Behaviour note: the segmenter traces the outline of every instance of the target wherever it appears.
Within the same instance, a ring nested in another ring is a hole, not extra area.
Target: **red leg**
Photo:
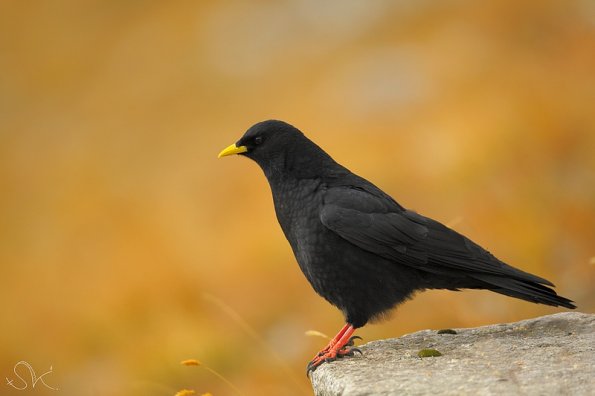
[[[332,339],[330,341],[325,348],[324,348],[319,352],[315,355],[314,359],[325,354],[327,352],[338,342],[350,326],[349,324],[345,324],[343,327],[336,336]]]
[[[329,343],[329,345],[316,355],[312,361],[308,364],[307,373],[314,370],[323,363],[332,361],[339,357],[350,356],[355,352],[361,352],[359,349],[351,347],[352,343],[352,335],[356,329],[352,325],[346,324],[336,336]]]

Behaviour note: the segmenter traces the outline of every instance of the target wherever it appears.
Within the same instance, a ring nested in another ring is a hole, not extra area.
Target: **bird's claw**
[[[350,347],[354,346],[354,342],[356,339],[363,340],[363,338],[359,336],[351,336],[348,341],[345,345],[345,347]],[[324,349],[318,352],[316,356],[314,357],[316,358],[324,355],[331,349],[332,345],[330,346],[328,346]]]
[[[355,353],[360,353],[358,354],[363,355],[362,351],[358,348],[354,347],[348,347],[350,348],[345,348],[345,352],[340,355],[338,355],[338,357],[349,356],[351,356],[350,357],[355,355]]]
[[[321,351],[313,360],[308,363],[306,372],[307,376],[323,363],[329,363],[341,358],[346,357],[351,357],[358,353],[361,355],[363,355],[362,351],[358,348],[347,345],[345,347],[339,350],[330,349],[325,351]]]
[[[334,356],[330,355],[324,355],[319,357],[318,357],[308,363],[307,368],[306,375],[309,376],[310,372],[314,372],[322,363],[330,363],[336,360],[337,359],[337,355]]]
[[[307,366],[307,369],[306,374],[309,378],[310,373],[315,371],[318,366],[324,362],[326,362],[326,358],[324,361],[321,361],[316,359],[311,361],[310,361]]]

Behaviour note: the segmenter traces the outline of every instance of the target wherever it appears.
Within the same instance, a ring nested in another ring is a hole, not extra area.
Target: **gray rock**
[[[310,376],[316,396],[355,395],[426,395],[430,394],[453,395],[595,395],[595,315],[571,312],[566,312],[508,324],[500,324],[468,329],[455,329],[458,334],[437,334],[437,330],[424,330],[398,338],[371,342],[360,347],[364,355],[345,358],[321,366]],[[439,357],[418,358],[418,352],[425,348],[434,348],[443,354]]]

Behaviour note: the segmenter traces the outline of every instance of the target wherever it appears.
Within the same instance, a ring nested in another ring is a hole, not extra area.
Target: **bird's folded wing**
[[[358,188],[339,187],[328,190],[320,214],[322,224],[348,241],[362,249],[399,263],[437,274],[450,274],[464,272],[469,275],[482,274],[504,275],[532,280],[541,283],[550,284],[546,280],[511,267],[497,259],[487,251],[467,238],[438,222],[408,210],[404,210],[394,205],[384,197]]]

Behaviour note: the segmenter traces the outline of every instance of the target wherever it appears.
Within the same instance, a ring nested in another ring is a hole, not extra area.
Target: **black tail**
[[[522,279],[498,276],[498,275],[479,274],[474,274],[474,278],[478,279],[490,285],[485,288],[501,294],[540,304],[550,305],[555,307],[560,306],[571,309],[575,309],[576,307],[571,300],[558,295],[553,289],[544,285],[543,283],[553,286],[549,281],[533,276],[529,279]],[[539,281],[534,280],[539,278]]]

